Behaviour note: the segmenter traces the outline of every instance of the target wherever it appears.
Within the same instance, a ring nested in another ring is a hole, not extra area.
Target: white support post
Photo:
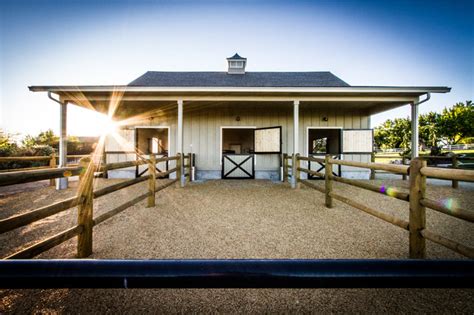
[[[181,170],[183,170],[184,162],[183,141],[183,100],[179,100],[177,101],[178,107],[178,122],[177,143],[177,153],[180,153],[182,158],[179,160],[180,164]],[[180,186],[184,188],[185,182],[185,172],[183,171],[181,173],[181,178],[177,179],[180,181]]]
[[[297,187],[297,182],[296,173],[297,175],[296,164],[298,163],[295,163],[296,159],[295,157],[298,152],[299,132],[299,101],[295,100],[293,104],[294,110],[294,114],[293,112],[294,117],[293,128],[293,161],[292,172],[291,185],[292,189]]]
[[[63,102],[60,106],[60,130],[59,153],[59,167],[67,167],[67,102]],[[68,177],[61,177],[56,182],[56,189],[58,190],[67,189],[68,185]]]
[[[410,104],[411,108],[411,154],[412,160],[417,157],[419,156],[419,140],[418,119],[418,101]]]

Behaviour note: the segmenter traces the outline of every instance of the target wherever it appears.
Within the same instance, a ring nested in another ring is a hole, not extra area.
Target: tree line
[[[50,129],[42,132],[35,136],[27,135],[20,141],[15,140],[16,136],[2,131],[0,129],[0,157],[35,156],[47,156],[59,151],[59,136],[55,135],[53,131]],[[68,154],[75,155],[81,155],[90,154],[95,148],[96,143],[88,141],[87,142],[81,141],[77,136],[68,136],[68,142],[67,146]],[[40,161],[13,161],[0,163],[0,169],[42,166],[48,162]]]
[[[42,132],[35,136],[31,135],[27,135],[20,141],[15,141],[15,135],[6,133],[0,130],[0,156],[41,156],[49,155],[59,150],[59,136],[54,134],[53,130],[50,129]],[[81,141],[77,136],[68,136],[68,154],[88,154],[92,152],[94,148],[94,143]]]
[[[464,103],[459,102],[449,108],[444,108],[441,113],[431,112],[419,115],[419,141],[421,146],[425,149],[430,149],[432,154],[439,154],[441,150],[441,146],[468,143],[474,143],[474,104],[469,100]],[[374,136],[375,146],[380,149],[395,148],[400,148],[405,149],[405,153],[410,152],[411,134],[411,118],[401,118],[389,119],[374,129]]]

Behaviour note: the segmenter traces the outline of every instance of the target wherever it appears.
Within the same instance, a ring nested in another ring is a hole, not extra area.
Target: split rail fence
[[[142,200],[147,199],[147,207],[155,207],[155,193],[166,188],[179,181],[182,175],[191,178],[192,154],[182,156],[178,154],[175,156],[156,159],[152,154],[148,160],[144,159],[136,161],[121,162],[102,165],[95,165],[89,156],[81,159],[78,166],[48,169],[0,173],[0,186],[4,186],[30,182],[47,179],[53,179],[62,177],[79,175],[78,195],[22,214],[16,215],[0,220],[0,235],[67,210],[74,207],[78,207],[78,220],[76,225],[6,257],[3,259],[23,259],[32,258],[78,235],[77,248],[77,258],[84,258],[92,255],[93,233],[94,227]],[[94,218],[93,213],[93,200],[144,181],[148,181],[148,188],[146,192]],[[148,164],[148,175],[128,180],[95,190],[93,188],[93,178],[102,176],[102,172],[135,166]],[[164,172],[156,172],[156,163],[176,160],[176,167]],[[176,171],[176,179],[159,186],[156,185],[156,179],[162,178]]]
[[[434,162],[434,166],[430,165],[432,167],[438,167],[439,163],[436,161],[447,161],[451,162],[451,169],[460,169],[459,161],[474,161],[474,157],[464,157],[457,154],[454,154],[450,156],[431,156],[425,155],[419,156],[419,158],[428,161]],[[376,156],[375,153],[372,153],[371,158],[371,162],[375,163],[377,159],[393,159],[400,160],[401,165],[408,165],[411,158],[410,156]],[[452,180],[452,188],[459,188],[458,180]],[[375,175],[376,171],[375,169],[371,169],[370,175],[370,179],[375,179]],[[407,179],[407,175],[402,173],[402,179],[405,180]],[[447,166],[442,168],[448,168]]]
[[[447,207],[440,202],[426,197],[426,177],[449,180],[474,182],[474,171],[470,170],[436,168],[427,166],[426,160],[417,158],[412,160],[409,165],[402,165],[358,162],[332,159],[328,154],[325,159],[295,155],[289,157],[286,153],[283,157],[283,180],[287,182],[289,177],[293,176],[289,169],[293,170],[297,182],[305,185],[325,194],[325,205],[329,208],[333,208],[333,198],[346,204],[406,230],[409,231],[409,258],[426,258],[426,239],[436,243],[467,257],[474,259],[474,248],[468,246],[447,238],[426,228],[426,207],[430,209],[473,223],[474,219],[474,211],[470,209]],[[364,181],[345,178],[335,176],[329,172],[322,173],[300,167],[300,161],[310,161],[324,163],[326,169],[332,169],[333,164],[345,166],[385,171],[410,177],[409,193],[392,189],[388,192],[384,185],[379,185]],[[386,195],[409,203],[409,222],[365,205],[335,192],[333,188],[334,181]],[[325,188],[321,187],[307,180],[301,180],[301,172],[325,179]],[[292,165],[288,164],[291,159]]]
[[[50,154],[52,155],[46,156],[28,156],[6,157],[0,157],[0,163],[16,162],[35,161],[49,161],[48,165],[23,168],[19,168],[5,169],[0,170],[0,174],[3,173],[8,172],[27,171],[45,169],[56,169],[58,164],[57,161],[59,157],[54,153]],[[67,158],[77,161],[77,159],[81,159],[90,155],[67,155]],[[50,186],[55,186],[55,180],[53,177],[50,181]],[[67,165],[72,167],[79,165],[76,163],[67,163]]]

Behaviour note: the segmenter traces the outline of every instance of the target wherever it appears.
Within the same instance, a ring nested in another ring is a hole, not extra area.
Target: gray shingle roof
[[[168,87],[347,87],[349,85],[330,72],[247,72],[244,74],[227,74],[227,72],[162,72],[150,71],[129,83],[129,86],[145,86]]]
[[[232,57],[228,57],[227,60],[231,60],[229,59],[236,60],[234,59],[242,60],[246,60],[246,58],[242,57],[239,55],[237,54],[239,53],[235,53]]]

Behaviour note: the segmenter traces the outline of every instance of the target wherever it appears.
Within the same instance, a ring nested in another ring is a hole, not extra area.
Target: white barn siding
[[[293,111],[292,104],[273,106],[268,103],[251,106],[247,105],[240,107],[235,103],[209,108],[193,108],[187,109],[185,101],[184,106],[184,128],[183,132],[185,153],[193,152],[195,155],[196,168],[198,172],[207,171],[214,177],[220,177],[221,167],[221,127],[240,126],[250,126],[261,127],[282,126],[282,138],[283,144],[282,149],[284,153],[293,154]],[[347,129],[369,128],[369,116],[358,110],[339,110],[335,104],[331,104],[332,109],[320,109],[303,105],[300,106],[299,145],[299,153],[307,156],[307,127],[341,127]],[[176,113],[163,117],[153,118],[149,123],[140,125],[159,126],[170,126],[170,155],[176,154],[177,121]],[[279,157],[275,155],[257,155],[255,171],[268,171],[279,172]],[[368,162],[371,156],[345,155],[343,159]],[[351,177],[350,171],[361,171],[358,169],[343,167],[342,171]],[[118,158],[113,159],[108,155],[108,162],[116,162]],[[321,117],[328,117],[328,121],[323,121]],[[236,116],[240,116],[240,121],[236,121]],[[135,137],[130,137],[133,144]],[[121,151],[115,147],[113,151]],[[134,149],[134,144],[129,147]]]

